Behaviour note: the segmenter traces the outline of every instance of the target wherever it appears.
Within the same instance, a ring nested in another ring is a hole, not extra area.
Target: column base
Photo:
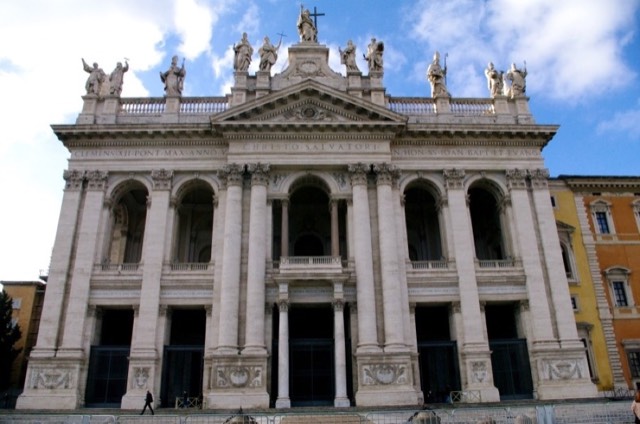
[[[204,400],[204,409],[236,409],[241,408],[246,409],[269,408],[269,395],[266,388],[267,382],[267,354],[253,355],[240,355],[236,353],[231,355],[221,355],[217,353],[205,359],[206,374],[205,379],[208,383],[203,394]]]
[[[275,406],[276,408],[281,409],[287,409],[291,408],[291,405],[290,398],[278,398],[276,401]]]
[[[84,380],[86,374],[82,359],[36,358],[30,357],[23,393],[17,398],[16,409],[55,409],[72,410],[82,406],[84,402],[83,389],[80,382]]]
[[[591,380],[587,360],[583,348],[579,347],[575,349],[558,349],[532,352],[532,372],[537,372],[536,390],[538,399],[542,400],[557,399],[566,399],[589,398],[598,396],[597,387]]]
[[[419,395],[415,388],[411,355],[406,352],[398,353],[382,352],[380,353],[356,353],[358,376],[358,390],[356,394],[356,405],[360,406],[419,405]]]
[[[345,398],[335,398],[334,403],[334,407],[350,407],[351,405],[350,401],[348,398],[344,397]]]

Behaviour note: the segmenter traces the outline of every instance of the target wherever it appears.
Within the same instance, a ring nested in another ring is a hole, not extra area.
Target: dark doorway
[[[460,390],[460,381],[456,340],[451,340],[449,316],[449,306],[431,306],[417,307],[415,316],[421,381],[421,387],[426,403],[441,403],[446,401],[450,392]]]
[[[91,347],[85,396],[85,406],[92,407],[120,407],[121,401],[126,391],[128,372],[128,362],[133,324],[133,310],[107,309],[101,311],[101,317],[99,325],[99,337],[98,344]]]
[[[188,397],[200,397],[202,393],[204,341],[206,324],[206,314],[204,309],[174,309],[171,314],[171,325],[169,345],[165,345],[163,360],[163,373],[161,389],[161,401],[163,406],[173,406],[177,398],[182,396],[186,390]]]
[[[497,305],[486,305],[485,310],[486,322],[492,363],[494,384],[499,389],[501,400],[529,399],[533,398],[533,386],[526,339],[518,338],[515,304],[501,304]]]
[[[333,310],[330,305],[309,307],[292,307],[289,311],[289,333],[290,337],[289,346],[290,368],[290,398],[292,406],[319,406],[333,405],[335,396],[334,367],[333,318]]]
[[[296,241],[294,245],[294,256],[324,256],[324,249],[323,244],[319,237],[310,233],[305,235],[301,235]]]

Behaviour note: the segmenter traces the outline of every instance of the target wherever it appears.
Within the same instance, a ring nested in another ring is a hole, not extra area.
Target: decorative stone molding
[[[89,171],[86,173],[87,183],[87,190],[105,190],[107,183],[108,173],[105,171],[93,170],[95,171]]]
[[[338,186],[340,189],[344,189],[347,187],[347,183],[348,183],[344,172],[335,172],[331,174],[336,182]]]
[[[215,386],[219,388],[236,388],[249,387],[254,388],[259,387],[263,387],[264,383],[263,374],[263,370],[261,366],[217,366],[216,371]]]
[[[135,367],[133,370],[134,377],[132,380],[132,389],[143,389],[147,388],[147,383],[149,378],[150,372],[150,367]]]
[[[366,364],[362,366],[362,384],[365,386],[388,385],[402,385],[410,383],[408,379],[407,365],[403,364],[397,364],[375,363],[373,364]]]
[[[529,176],[531,180],[533,188],[538,189],[544,189],[548,188],[548,180],[550,176],[548,169],[535,169],[533,170],[529,170]]]
[[[63,178],[65,181],[65,190],[81,190],[82,188],[85,175],[85,171],[73,170],[65,170],[63,173]]]
[[[348,170],[351,175],[350,176],[352,186],[357,185],[367,185],[367,176],[370,170],[370,165],[365,164],[361,163],[356,164],[352,164],[348,165]]]
[[[262,185],[267,186],[269,182],[269,173],[270,165],[268,164],[257,163],[253,164],[247,164],[247,170],[251,175],[251,185]]]
[[[473,383],[484,383],[487,378],[488,374],[488,369],[486,361],[473,361],[470,363],[471,367],[471,377]]]
[[[28,389],[46,389],[50,390],[57,389],[70,389],[74,388],[74,374],[72,369],[60,367],[50,368],[42,368],[36,367],[31,369],[30,376],[26,384]]]
[[[339,312],[343,311],[344,307],[344,301],[340,299],[337,299],[333,301],[333,304],[334,312]]]
[[[509,169],[505,171],[507,182],[507,186],[510,190],[517,189],[526,189],[527,187],[526,180],[527,176],[527,172],[525,170],[517,169]]]
[[[583,369],[583,361],[576,359],[564,359],[560,360],[544,359],[542,361],[542,378],[549,380],[563,380],[580,379],[585,378],[586,375]]]
[[[226,187],[233,185],[238,186],[242,186],[243,179],[244,167],[238,164],[228,164],[223,167],[223,169],[219,170],[217,174],[221,181],[223,186]]]
[[[287,312],[289,308],[289,301],[287,300],[280,300],[278,303],[279,311],[282,312]]]
[[[374,164],[373,167],[374,172],[377,174],[377,181],[376,179],[378,185],[392,185],[397,182],[400,176],[400,171],[396,166],[386,163],[379,164]]]
[[[461,302],[457,301],[451,303],[451,307],[453,312],[456,313],[461,313]]]
[[[465,171],[461,169],[454,168],[452,169],[444,169],[443,174],[445,181],[445,185],[447,190],[454,189],[464,189],[464,183]]]
[[[154,190],[170,190],[172,185],[173,171],[171,170],[159,169],[161,170],[152,170],[151,174],[153,185]]]

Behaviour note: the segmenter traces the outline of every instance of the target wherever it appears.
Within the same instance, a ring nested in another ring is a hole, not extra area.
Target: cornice
[[[65,142],[70,140],[89,139],[154,139],[163,138],[167,139],[186,138],[199,138],[211,136],[211,127],[209,123],[190,123],[186,124],[135,124],[99,125],[93,124],[89,125],[73,124],[52,125],[51,127],[59,140]]]
[[[590,191],[594,189],[601,190],[626,190],[636,192],[640,192],[640,176],[573,176],[561,175],[556,178],[562,180],[574,191],[585,190],[589,190]]]

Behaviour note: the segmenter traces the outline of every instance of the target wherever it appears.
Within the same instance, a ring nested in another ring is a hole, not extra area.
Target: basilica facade
[[[385,90],[380,60],[365,74],[352,67],[343,75],[328,67],[329,49],[310,36],[289,48],[289,67],[272,76],[268,63],[252,76],[238,64],[231,93],[225,97],[182,98],[180,85],[168,88],[164,98],[120,98],[118,89],[102,95],[89,92],[75,124],[53,126],[54,133],[71,153],[38,339],[30,357],[24,391],[17,408],[140,407],[147,389],[166,407],[185,395],[206,408],[286,408],[309,405],[346,406],[413,405],[443,401],[492,402],[507,399],[564,399],[596,396],[586,358],[577,330],[541,151],[559,127],[535,123],[523,93],[499,91],[484,99],[457,99],[442,90],[431,97],[391,97]],[[166,84],[179,84],[185,73],[174,63],[163,79]]]

